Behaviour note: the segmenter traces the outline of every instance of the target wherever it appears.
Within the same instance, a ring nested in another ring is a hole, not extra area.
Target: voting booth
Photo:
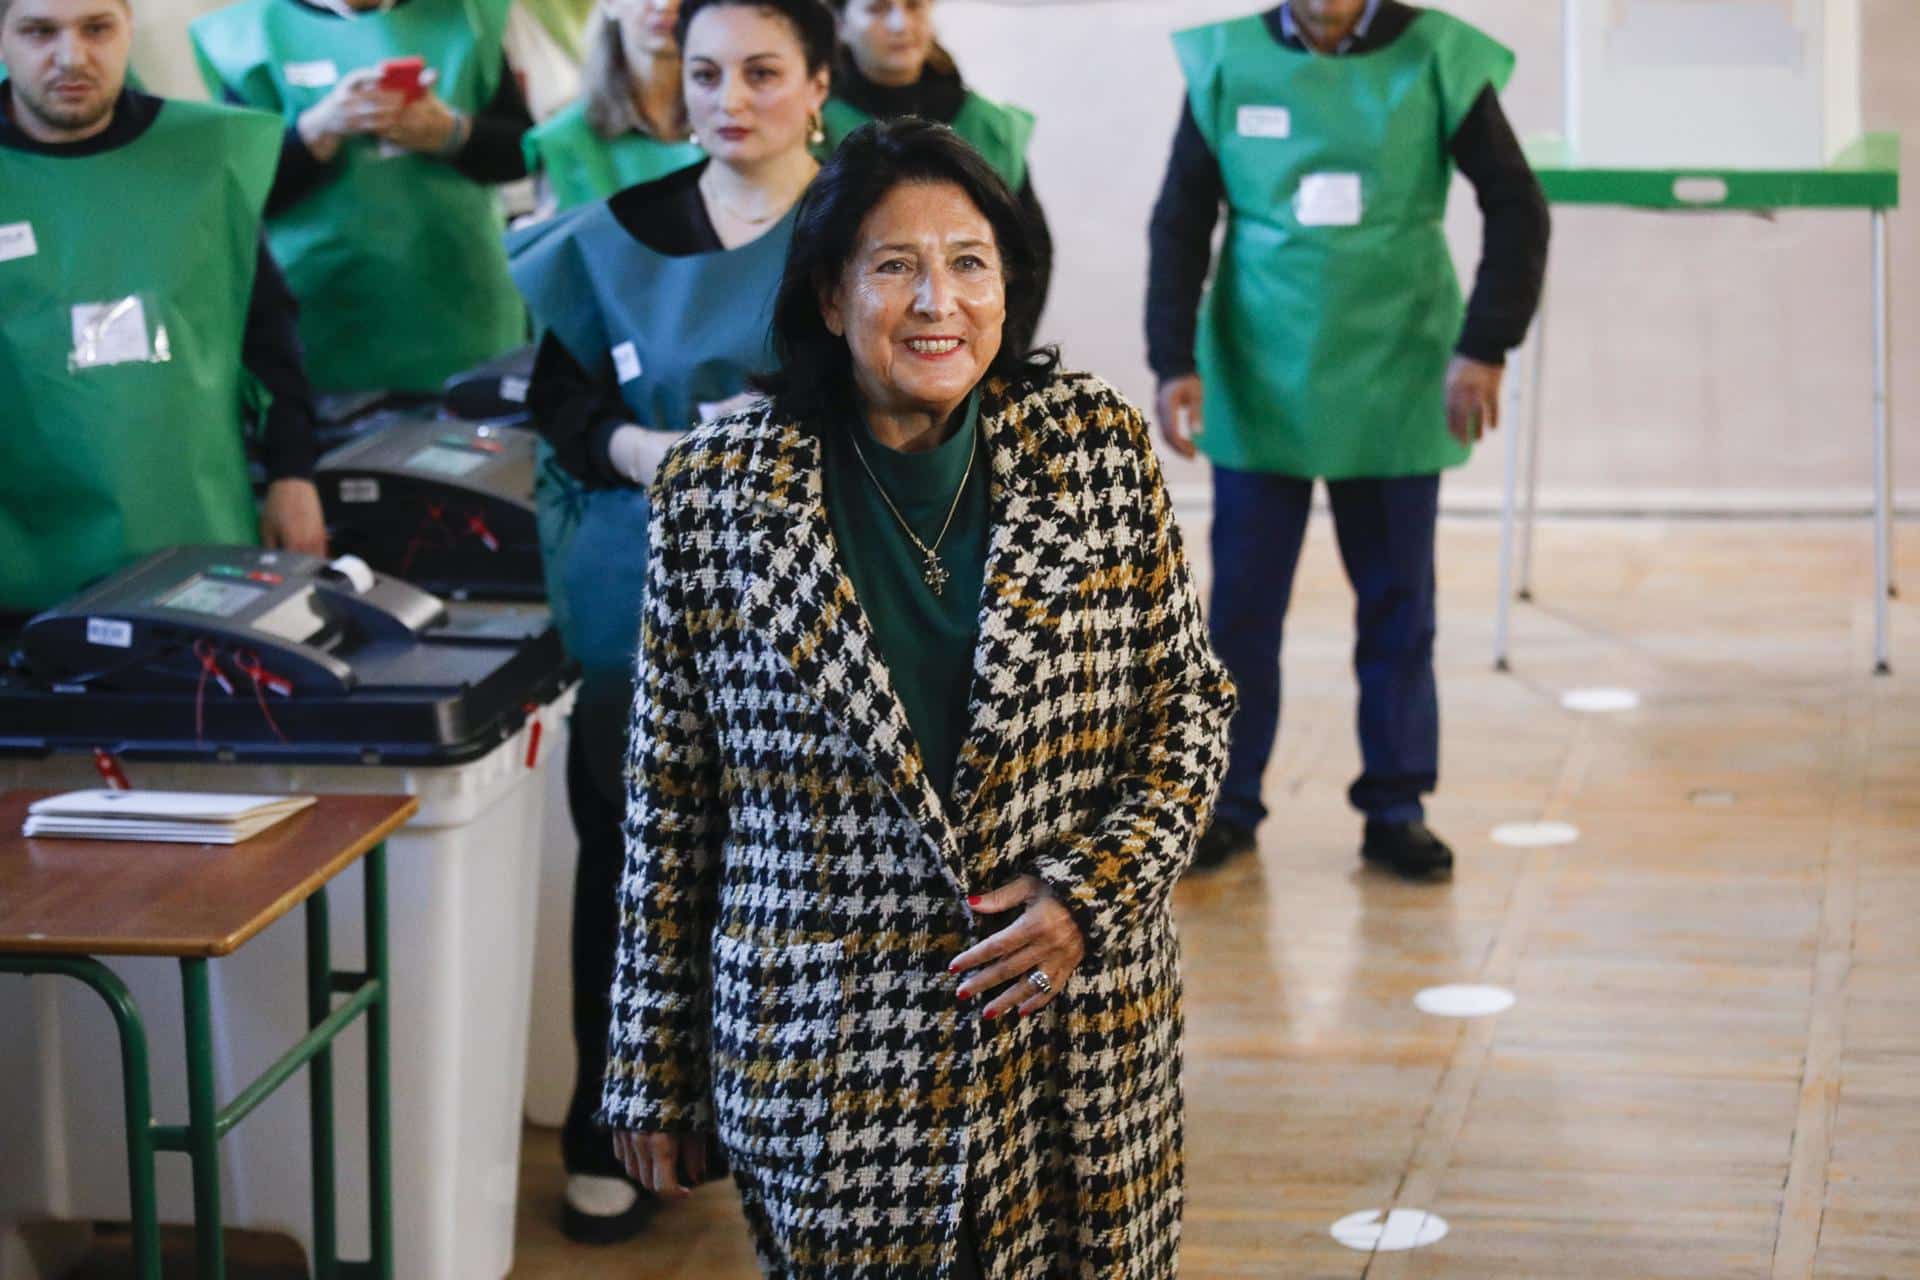
[[[1861,138],[1862,0],[1564,0],[1565,118],[1571,153],[1586,165],[1809,169],[1826,166]]]
[[[358,564],[244,547],[175,548],[138,563],[28,623],[0,685],[0,789],[97,787],[95,749],[109,753],[135,787],[161,790],[315,794],[402,793],[419,798],[419,814],[388,840],[394,1220],[397,1275],[424,1280],[499,1280],[512,1266],[537,884],[549,823],[547,805],[571,695],[571,671],[543,607],[451,603]],[[0,984],[0,1094],[25,1101],[0,1121],[0,1221],[126,1219],[129,1211],[121,1111],[100,1103],[119,1094],[119,1059],[113,1024],[88,990],[45,979]],[[305,922],[294,914],[212,969],[215,1091],[224,1102],[305,1032]],[[223,1143],[222,1188],[226,1225],[284,1232],[311,1246],[307,1099],[299,1088],[277,1092]],[[342,1035],[334,1058],[342,1253],[365,1256],[368,1190],[364,1115],[368,1088],[361,1026]],[[111,960],[136,997],[154,1040],[154,1099],[161,1116],[185,1115],[180,976],[170,960]],[[185,1161],[160,1162],[161,1220],[189,1220],[193,1202]],[[349,968],[364,956],[357,912],[336,915],[334,953]],[[356,865],[332,889],[357,900],[362,872]]]

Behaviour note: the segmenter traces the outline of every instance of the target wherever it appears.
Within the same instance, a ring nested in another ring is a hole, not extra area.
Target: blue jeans
[[[1437,475],[1327,481],[1340,555],[1356,596],[1355,669],[1361,691],[1357,722],[1364,771],[1349,789],[1349,801],[1371,820],[1397,822],[1423,819],[1422,796],[1435,788],[1438,768],[1438,699],[1432,659],[1435,630],[1435,542],[1439,479]],[[1232,725],[1229,764],[1217,808],[1218,818],[1251,829],[1267,814],[1260,787],[1277,733],[1282,699],[1280,659],[1283,627],[1312,504],[1313,480],[1214,467],[1213,578],[1210,630],[1213,646],[1238,685],[1240,700]]]

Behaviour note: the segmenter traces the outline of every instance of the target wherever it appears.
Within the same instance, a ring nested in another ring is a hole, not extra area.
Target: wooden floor
[[[1304,565],[1287,654],[1288,713],[1267,789],[1273,811],[1258,858],[1181,886],[1178,901],[1187,964],[1189,1189],[1183,1277],[1686,1277],[1920,1277],[1920,606],[1896,604],[1896,677],[1870,677],[1869,535],[1858,525],[1576,522],[1543,529],[1537,605],[1519,613],[1515,674],[1489,669],[1496,533],[1491,523],[1448,522],[1442,540],[1444,779],[1430,816],[1461,857],[1451,886],[1411,887],[1360,870],[1343,789],[1355,770],[1348,596],[1326,524],[1317,522]],[[555,1228],[562,1177],[553,1133],[528,1131],[516,1278],[723,1279],[756,1275],[730,1187],[707,1188],[632,1243],[609,1251],[567,1247]],[[1439,1243],[1406,1252],[1354,1252],[1328,1232],[1345,1215],[1395,1208],[1433,1211],[1451,1227]],[[1516,1007],[1488,1020],[1448,1021],[1415,1010],[1416,991],[1452,981],[1500,984],[1517,993]],[[1577,824],[1579,843],[1542,852],[1505,849],[1488,838],[1495,824],[1541,818]],[[1560,692],[1597,683],[1637,689],[1643,709],[1609,717],[1562,711]],[[1920,594],[1920,532],[1903,543]]]

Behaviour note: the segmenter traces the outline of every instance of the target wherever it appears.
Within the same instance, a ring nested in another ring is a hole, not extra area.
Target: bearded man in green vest
[[[526,315],[506,270],[503,214],[492,185],[526,176],[522,140],[531,120],[501,47],[511,0],[243,0],[194,21],[189,32],[211,96],[279,114],[286,125],[280,169],[268,207],[269,240],[302,308],[302,333],[315,388],[323,393],[386,391],[434,395],[448,378],[526,342]]]
[[[125,0],[0,0],[0,54],[12,74],[0,90],[0,614],[12,619],[53,605],[88,583],[158,549],[181,543],[254,543],[324,554],[325,526],[311,475],[314,458],[312,406],[298,346],[295,304],[261,242],[261,219],[280,144],[274,118],[230,108],[159,99],[125,87],[132,18]],[[263,509],[256,510],[248,480],[244,438],[256,424],[270,482]]]
[[[1453,854],[1426,826],[1423,797],[1437,785],[1439,721],[1434,669],[1436,532],[1440,473],[1465,461],[1484,430],[1496,426],[1504,355],[1523,340],[1538,302],[1550,229],[1545,200],[1498,102],[1514,56],[1484,33],[1446,14],[1388,0],[1291,0],[1266,13],[1178,33],[1174,43],[1188,85],[1167,177],[1153,217],[1147,325],[1163,432],[1176,451],[1214,464],[1212,642],[1240,689],[1228,769],[1212,826],[1196,850],[1195,867],[1211,867],[1254,847],[1263,778],[1279,724],[1281,632],[1317,480],[1326,482],[1341,556],[1356,595],[1361,770],[1348,799],[1366,818],[1361,854],[1369,863],[1414,880],[1450,874]],[[1441,223],[1455,167],[1473,184],[1486,224],[1474,295],[1464,307]],[[1223,204],[1229,218],[1213,284],[1206,289],[1213,231]]]

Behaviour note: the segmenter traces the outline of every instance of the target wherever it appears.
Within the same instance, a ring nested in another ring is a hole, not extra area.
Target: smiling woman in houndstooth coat
[[[826,166],[804,198],[772,324],[782,371],[764,381],[772,402],[697,431],[668,459],[655,486],[650,577],[640,650],[610,1062],[601,1114],[636,1179],[669,1198],[703,1177],[709,1127],[727,1151],[765,1271],[779,1277],[1173,1277],[1177,1263],[1182,1177],[1179,959],[1168,897],[1208,816],[1221,771],[1233,689],[1209,650],[1181,544],[1142,415],[1103,383],[1034,352],[1033,243],[1015,198],[985,162],[945,127],[910,119],[861,128]]]

